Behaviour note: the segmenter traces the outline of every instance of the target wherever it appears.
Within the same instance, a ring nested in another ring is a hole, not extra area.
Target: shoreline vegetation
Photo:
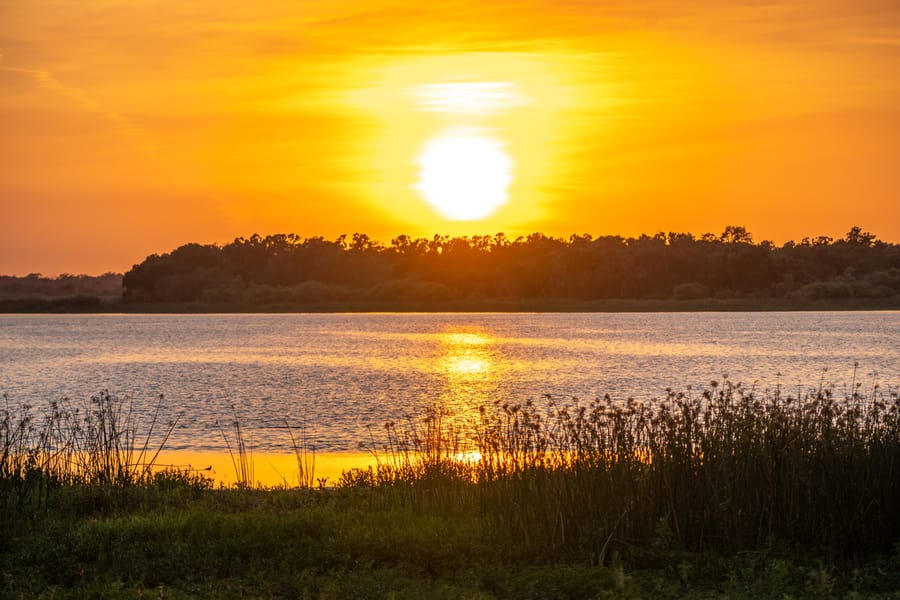
[[[659,233],[637,237],[574,235],[565,240],[537,233],[511,240],[501,233],[491,236],[411,238],[402,234],[386,245],[359,233],[329,241],[321,237],[301,238],[295,234],[255,235],[223,245],[188,243],[168,253],[151,255],[122,275],[41,277],[38,273],[22,277],[0,277],[0,312],[201,312],[551,312],[838,310],[879,310],[900,308],[900,245],[879,241],[874,234],[853,226],[841,240],[823,236],[775,246],[771,241],[754,242],[752,234],[742,227],[729,225],[721,234]]]
[[[900,310],[900,296],[882,298],[806,299],[755,298],[679,300],[671,299],[612,299],[604,300],[499,298],[483,299],[421,301],[398,300],[394,301],[359,300],[354,301],[251,303],[201,302],[164,302],[144,303],[86,297],[0,299],[0,314],[175,314],[330,313],[485,313],[668,312],[755,312],[820,311],[867,311]]]
[[[101,393],[83,411],[61,402],[42,412],[7,400],[0,414],[0,595],[7,597],[188,597],[683,598],[898,598],[900,575],[900,394],[854,381],[841,393],[824,386],[801,394],[749,389],[725,379],[700,390],[668,391],[665,397],[646,403],[604,397],[588,402],[495,402],[470,415],[454,415],[437,406],[402,421],[387,423],[372,448],[375,466],[346,470],[332,485],[315,478],[315,454],[298,428],[295,443],[299,486],[260,489],[252,482],[253,460],[237,422],[223,425],[238,483],[217,489],[203,472],[153,467],[173,423],[153,423],[143,432],[124,401]]]

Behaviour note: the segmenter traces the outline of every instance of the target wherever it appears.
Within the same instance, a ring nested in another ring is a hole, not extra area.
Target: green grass
[[[268,491],[246,490],[208,490],[164,502],[150,491],[140,507],[120,505],[104,515],[51,513],[5,536],[0,561],[0,597],[139,597],[158,596],[162,590],[166,597],[397,598],[498,598],[795,597],[896,597],[900,584],[900,552],[868,554],[863,561],[834,561],[792,546],[773,546],[745,553],[689,552],[668,546],[668,539],[650,540],[657,553],[653,561],[637,564],[618,556],[602,566],[583,561],[510,558],[501,545],[508,542],[479,513],[437,513],[399,506],[378,506],[371,494],[349,489],[323,493],[309,490]]]
[[[346,472],[334,489],[216,488],[196,473],[145,468],[148,444],[119,402],[106,396],[94,404],[93,428],[82,424],[81,442],[62,426],[48,444],[48,424],[66,422],[52,413],[34,420],[28,408],[7,406],[0,418],[0,597],[565,598],[727,597],[732,598],[900,598],[900,400],[895,393],[853,385],[842,396],[823,388],[798,397],[775,392],[761,395],[725,381],[695,393],[676,393],[648,404],[606,398],[584,403],[494,404],[468,420],[435,408],[412,420],[386,425],[376,468]],[[62,461],[63,451],[89,447],[101,457]],[[459,462],[460,451],[479,451],[481,461]]]

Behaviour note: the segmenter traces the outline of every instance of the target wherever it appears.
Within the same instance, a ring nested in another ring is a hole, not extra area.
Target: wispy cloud
[[[62,83],[50,71],[25,67],[16,67],[3,64],[4,55],[0,53],[0,70],[8,72],[24,74],[45,89],[66,98],[84,110],[96,114],[117,124],[128,134],[142,136],[147,133],[137,127],[127,118],[118,112],[106,108],[96,99],[80,88]]]

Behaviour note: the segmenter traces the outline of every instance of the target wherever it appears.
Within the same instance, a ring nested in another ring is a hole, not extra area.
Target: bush
[[[703,284],[696,282],[678,284],[673,290],[673,295],[675,299],[682,300],[700,299],[710,297],[711,291],[709,287]]]
[[[844,299],[853,297],[853,287],[848,281],[834,280],[828,281],[818,281],[807,284],[799,290],[790,295],[813,300],[828,299]]]

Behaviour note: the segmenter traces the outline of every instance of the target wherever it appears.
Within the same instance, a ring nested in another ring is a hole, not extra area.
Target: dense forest
[[[353,303],[392,304],[418,304],[495,299],[582,301],[645,299],[684,300],[780,299],[801,302],[848,300],[867,305],[892,306],[900,302],[900,245],[879,241],[876,236],[855,226],[841,240],[823,236],[777,246],[768,241],[756,243],[745,227],[729,226],[720,234],[661,233],[636,237],[573,235],[566,240],[537,233],[511,240],[502,233],[492,236],[412,238],[403,234],[385,245],[360,232],[331,241],[319,237],[301,238],[295,234],[255,235],[223,245],[186,244],[167,254],[149,256],[123,276],[123,298],[126,303],[196,303],[216,305],[275,306]]]

